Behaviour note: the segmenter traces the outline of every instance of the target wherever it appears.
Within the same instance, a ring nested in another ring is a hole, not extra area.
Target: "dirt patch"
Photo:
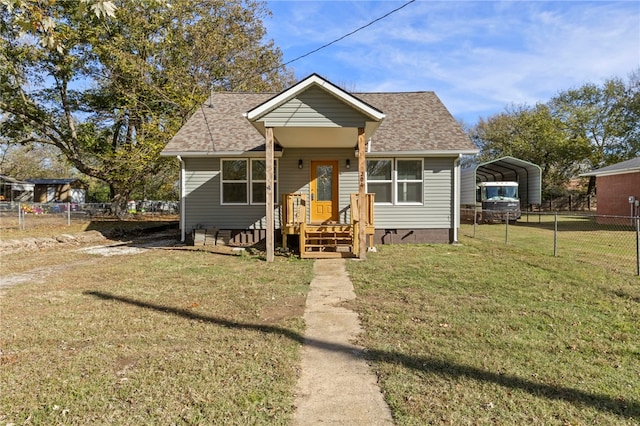
[[[49,237],[29,238],[5,240],[0,241],[0,254],[9,254],[24,251],[33,251],[38,250],[63,248],[107,241],[106,237],[98,231],[88,231],[76,234],[64,234],[54,237]]]
[[[57,237],[43,238],[28,238],[17,240],[0,241],[0,255],[32,250],[56,249],[77,250],[85,253],[102,257],[120,255],[135,255],[143,252],[148,249],[173,246],[178,243],[171,232],[167,232],[147,235],[127,242],[113,242],[97,231],[88,231],[79,234],[69,235],[62,235]],[[99,257],[74,263],[65,263],[57,265],[35,268],[25,272],[16,273],[0,277],[0,288],[16,285],[28,282],[41,282],[48,276],[67,268],[82,264],[88,264],[99,261]],[[104,244],[87,246],[87,244],[100,243]]]
[[[261,316],[263,323],[268,324],[277,324],[281,321],[290,318],[301,317],[304,313],[306,298],[305,296],[298,296],[286,299],[283,303],[262,310],[260,317]]]

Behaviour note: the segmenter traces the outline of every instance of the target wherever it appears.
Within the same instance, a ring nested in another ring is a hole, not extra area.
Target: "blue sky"
[[[453,115],[468,124],[475,124],[479,117],[487,117],[500,112],[507,106],[547,101],[560,91],[578,87],[588,82],[599,84],[611,77],[627,79],[630,73],[640,67],[640,0],[611,2],[597,1],[418,1],[339,42],[290,65],[299,79],[315,72],[351,92],[408,91],[435,91]],[[405,1],[282,1],[266,1],[274,16],[264,21],[269,37],[282,51],[286,62],[328,43],[403,5]]]

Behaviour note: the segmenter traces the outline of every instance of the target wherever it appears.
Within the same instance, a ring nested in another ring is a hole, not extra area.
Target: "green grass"
[[[305,297],[312,274],[310,262],[279,258],[271,264],[254,257],[225,256],[186,250],[151,250],[140,255],[97,258],[91,263],[82,263],[37,282],[2,290],[0,317],[0,423],[5,424],[287,424],[291,415],[304,324],[302,319]],[[4,256],[3,264],[10,265],[12,256]]]
[[[0,275],[68,262],[70,266],[31,283],[0,290],[0,424],[290,424],[304,328],[302,316],[313,262],[277,257],[273,264],[251,256],[226,256],[191,250],[152,250],[133,256],[96,257],[71,250],[3,255]],[[510,243],[500,241],[505,229],[487,225],[476,239],[468,237],[469,228],[461,230],[460,245],[411,245],[381,246],[364,261],[346,261],[358,298],[349,304],[360,313],[365,332],[360,338],[398,425],[448,424],[637,425],[640,421],[640,278],[619,265],[627,260],[603,241],[615,240],[620,231],[566,229],[558,258],[548,248],[549,228],[521,225],[510,228]]]
[[[543,254],[510,245],[490,243],[478,239],[462,238],[460,246],[438,245],[386,246],[369,255],[366,262],[348,262],[348,269],[359,297],[353,304],[360,313],[366,332],[360,343],[368,349],[368,357],[379,376],[384,391],[398,424],[558,424],[638,424],[640,416],[640,331],[637,326],[640,315],[640,280],[630,274],[615,274],[606,269]]]
[[[463,224],[460,229],[460,235],[486,241],[499,245],[505,244],[539,253],[553,256],[554,252],[559,257],[570,263],[586,263],[618,273],[637,274],[638,269],[637,252],[637,237],[634,226],[623,218],[602,218],[602,220],[609,220],[614,223],[597,223],[594,217],[574,215],[558,215],[557,232],[555,232],[554,215],[549,214],[545,215],[530,214],[528,218],[524,217],[514,225],[509,225],[508,230],[504,224],[477,225],[474,230],[473,225]],[[554,248],[554,233],[556,237]]]

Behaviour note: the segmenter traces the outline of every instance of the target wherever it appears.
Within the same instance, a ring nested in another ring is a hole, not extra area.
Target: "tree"
[[[640,120],[639,101],[640,93],[637,76],[635,82],[632,77],[627,85],[620,78],[608,79],[602,86],[589,83],[577,89],[572,89],[561,92],[549,101],[548,106],[567,134],[568,138],[591,145],[591,153],[584,158],[584,166],[589,169],[607,166],[640,155]],[[588,192],[592,192],[595,186],[595,178],[590,179]]]
[[[584,141],[569,138],[547,106],[543,104],[538,104],[534,107],[522,106],[510,107],[503,113],[493,116],[486,120],[482,119],[470,132],[470,136],[481,150],[480,160],[485,161],[509,155],[538,165],[542,168],[543,186],[543,192],[544,196],[560,193],[565,183],[575,175],[582,160],[590,151],[589,146]]]
[[[488,161],[508,154],[540,165],[543,171],[543,195],[560,194],[568,182],[582,171],[608,165],[640,155],[640,70],[632,73],[627,84],[619,79],[609,79],[601,86],[589,83],[579,88],[561,92],[545,104],[538,104],[534,107],[524,106],[509,107],[504,112],[479,121],[468,133],[481,150],[480,159]],[[592,192],[596,180],[590,180],[588,192]]]
[[[7,116],[0,126],[0,135],[20,144],[41,143],[56,146],[73,166],[82,173],[103,180],[109,185],[112,199],[117,208],[124,209],[126,201],[139,184],[175,165],[175,161],[159,157],[160,150],[212,90],[280,90],[293,81],[292,75],[281,67],[281,52],[270,42],[264,42],[265,31],[260,20],[268,13],[263,4],[255,1],[229,2],[220,0],[124,1],[93,1],[93,5],[109,6],[108,13],[99,13],[87,6],[87,0],[38,2],[16,1],[13,10],[5,9],[1,12],[0,35],[0,108]],[[24,22],[50,22],[45,28],[24,32]],[[33,2],[41,6],[34,9],[28,8]]]
[[[34,144],[25,145],[15,144],[4,144],[0,149],[0,174],[12,177],[21,180],[32,178],[66,178],[72,176],[74,173],[72,169],[56,148],[50,145]]]

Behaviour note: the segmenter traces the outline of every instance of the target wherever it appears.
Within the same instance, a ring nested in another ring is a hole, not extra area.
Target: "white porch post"
[[[366,222],[367,214],[366,209],[367,205],[366,201],[365,182],[366,160],[365,157],[365,128],[358,128],[358,172],[359,176],[358,195],[359,213],[358,222],[358,236],[359,250],[358,257],[361,259],[365,259],[367,250],[366,241]]]
[[[274,221],[274,136],[272,127],[266,127],[266,156],[265,160],[266,164],[266,244],[266,262],[274,262],[274,234],[275,230]]]

